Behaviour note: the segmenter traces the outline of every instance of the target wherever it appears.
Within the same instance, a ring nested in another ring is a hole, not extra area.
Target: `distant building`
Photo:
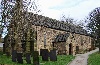
[[[0,43],[0,47],[3,47],[3,44],[5,43]]]

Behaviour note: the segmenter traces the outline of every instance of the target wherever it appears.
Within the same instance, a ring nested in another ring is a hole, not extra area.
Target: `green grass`
[[[7,57],[7,56],[2,54],[1,52],[0,54],[0,64],[13,65],[30,65],[32,64],[27,64],[25,60],[24,61],[23,60],[24,64],[20,64],[16,62],[17,63],[13,62],[12,61],[11,57]]]
[[[74,56],[70,55],[58,55],[57,57],[57,61],[42,61],[41,55],[39,58],[40,64],[41,65],[65,65],[69,63],[73,58],[76,58]],[[34,65],[32,64],[27,64],[25,60],[24,61],[23,60],[24,64],[20,64],[16,62],[12,62],[11,57],[8,58],[6,55],[2,55],[0,52],[0,64],[14,65]]]
[[[88,65],[100,65],[100,53],[99,52],[95,52],[97,53],[94,53],[90,55],[89,56],[88,61]]]
[[[50,61],[46,62],[44,61],[40,61],[40,63],[44,63],[40,65],[64,65],[68,64],[71,60],[75,58],[76,57],[74,57],[71,55],[58,55],[57,57],[57,61],[54,62]],[[40,60],[42,60],[41,57]]]

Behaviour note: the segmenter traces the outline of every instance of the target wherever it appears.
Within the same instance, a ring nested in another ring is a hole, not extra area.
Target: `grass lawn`
[[[57,57],[57,61],[54,62],[50,61],[42,61],[41,55],[39,58],[40,64],[41,65],[64,65],[68,64],[71,60],[75,58],[74,56],[70,55],[58,55]],[[25,60],[23,60],[24,64],[19,64],[15,62],[12,62],[11,57],[9,57],[9,58],[5,55],[0,54],[0,64],[14,65],[34,65],[32,64],[27,64]]]
[[[96,52],[97,53],[94,53],[90,55],[89,56],[88,61],[88,65],[100,65],[100,53]]]

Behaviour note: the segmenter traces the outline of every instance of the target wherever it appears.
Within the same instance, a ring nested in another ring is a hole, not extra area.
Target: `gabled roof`
[[[60,30],[73,33],[85,35],[87,34],[86,31],[87,33],[86,29],[84,32],[84,29],[82,27],[74,25],[75,24],[71,24],[64,22],[54,19],[40,15],[31,13],[32,12],[24,12],[25,15],[26,13],[28,14],[23,17],[27,20],[25,21],[30,21],[31,20],[33,25],[38,26],[42,26],[53,29]],[[29,19],[28,20],[28,18],[29,18]]]

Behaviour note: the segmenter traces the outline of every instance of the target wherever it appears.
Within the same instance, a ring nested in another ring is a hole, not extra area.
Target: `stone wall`
[[[82,49],[83,51],[88,49],[91,48],[91,37],[87,34],[86,30],[85,30],[80,27],[78,27],[74,25],[69,25],[71,24],[61,22],[54,19],[54,20],[50,18],[35,14],[30,13],[35,16],[32,17],[34,18],[33,23],[33,27],[37,32],[37,50],[40,51],[40,49],[44,49],[44,35],[46,32],[46,47],[48,50],[53,49],[52,44],[52,43],[57,35],[61,34],[70,33],[70,35],[67,39],[65,43],[66,45],[66,53],[68,56],[69,52],[69,44],[72,44],[72,54],[75,55],[76,53],[76,46],[80,46],[79,47],[80,52],[79,50],[80,53]]]
[[[74,56],[76,53],[76,46],[79,46],[79,50],[82,50],[80,49],[84,50],[90,48],[91,48],[91,37],[87,34],[86,30],[85,30],[80,27],[66,23],[53,19],[43,16],[31,13],[26,12],[22,13],[27,15],[23,16],[23,18],[26,18],[22,20],[25,21],[25,26],[26,24],[26,23],[31,22],[32,22],[33,26],[32,24],[32,28],[36,31],[36,38],[38,39],[35,39],[35,43],[34,47],[35,45],[35,50],[40,51],[40,49],[44,49],[45,48],[44,45],[44,41],[45,43],[44,38],[44,34],[46,37],[46,50],[47,48],[50,52],[51,49],[53,49],[53,42],[57,35],[61,34],[65,34],[66,33],[70,34],[68,38],[66,38],[66,41],[62,42],[57,42],[58,45],[62,44],[60,45],[64,44],[66,48],[66,53],[67,55],[71,54],[68,52],[71,51]],[[69,47],[71,43],[71,48],[72,48],[70,51]],[[63,47],[62,45],[62,47],[61,50]]]
[[[76,46],[79,46],[79,50],[83,50],[81,49],[85,50],[91,48],[91,37],[89,36],[82,35],[68,32],[59,30],[55,30],[55,29],[48,28],[41,26],[37,26],[33,25],[33,27],[37,32],[37,50],[40,51],[40,49],[44,49],[44,34],[46,31],[46,47],[48,50],[53,49],[52,45],[54,44],[52,43],[57,35],[62,34],[69,33],[70,35],[67,39],[65,43],[66,47],[66,54],[69,55],[69,44],[72,43],[73,50],[72,48],[73,55],[75,55],[76,50]],[[61,43],[56,43],[59,44]]]
[[[64,31],[62,31],[49,28],[38,26],[34,26],[33,24],[33,28],[37,31],[37,50],[40,51],[40,49],[44,49],[44,34],[46,31],[46,49],[50,49],[48,50],[53,49],[52,47],[52,43],[56,35],[61,34],[66,32]]]

